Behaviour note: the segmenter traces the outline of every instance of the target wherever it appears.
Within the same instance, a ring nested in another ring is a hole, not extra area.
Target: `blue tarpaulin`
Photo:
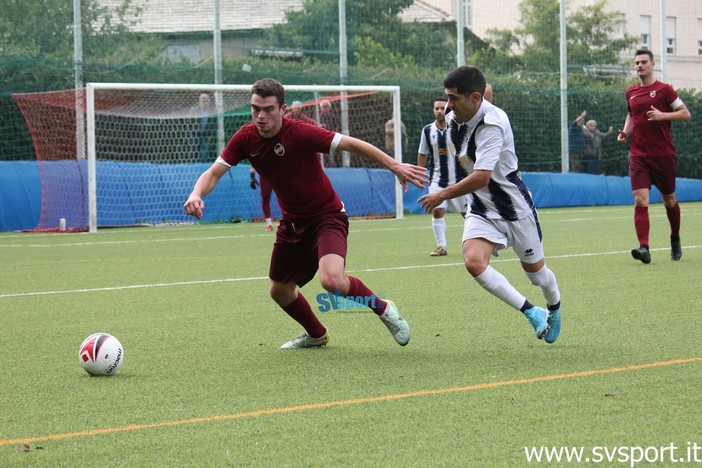
[[[209,165],[109,162],[97,161],[97,190],[98,226],[120,226],[193,221],[181,209],[198,177]],[[39,165],[35,161],[0,162],[0,231],[58,228],[58,217],[67,217],[69,228],[87,224],[87,178],[84,161],[41,162],[41,177],[53,181],[65,194],[50,192],[43,208]],[[530,189],[537,208],[579,206],[626,205],[633,203],[628,177],[581,174],[539,173],[522,173],[523,179]],[[395,213],[393,175],[385,169],[362,169],[330,168],[326,172],[343,201],[349,216],[367,216]],[[241,165],[233,168],[223,177],[215,190],[206,197],[205,221],[249,220],[262,218],[259,189],[251,190],[249,183],[249,167]],[[677,183],[677,197],[681,202],[702,200],[702,180],[678,178]],[[418,214],[423,212],[416,200],[425,192],[410,185],[410,189],[403,198],[405,212]],[[148,209],[142,201],[147,198],[160,207],[158,211]],[[281,216],[279,207],[274,196],[272,202],[273,217]],[[659,192],[652,188],[651,203],[661,202]],[[120,203],[107,202],[109,194],[120,194]]]

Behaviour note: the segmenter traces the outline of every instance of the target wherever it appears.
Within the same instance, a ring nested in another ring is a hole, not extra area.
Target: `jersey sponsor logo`
[[[463,154],[458,157],[458,160],[461,166],[466,167],[473,163],[467,154]]]
[[[655,98],[656,94],[657,94],[656,90],[651,90],[649,94],[651,98]]]
[[[279,143],[278,142],[274,148],[274,150],[275,154],[282,157],[285,153],[285,149],[283,145]]]

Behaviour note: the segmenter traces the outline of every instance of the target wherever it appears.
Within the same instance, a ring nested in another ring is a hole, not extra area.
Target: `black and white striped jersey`
[[[471,120],[462,124],[455,122],[453,112],[446,115],[451,149],[458,155],[459,164],[469,173],[475,170],[491,170],[492,174],[488,186],[481,188],[468,196],[469,212],[490,219],[501,219],[513,221],[535,213],[535,209],[529,190],[522,181],[518,171],[518,159],[515,152],[514,139],[509,118],[503,110],[484,100],[478,111]]]

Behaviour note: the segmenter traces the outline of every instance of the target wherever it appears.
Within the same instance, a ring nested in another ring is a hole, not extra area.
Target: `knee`
[[[282,307],[284,307],[292,303],[296,299],[295,292],[295,288],[290,288],[286,285],[282,285],[278,283],[272,283],[269,288],[269,292],[270,296],[276,303]]]
[[[321,285],[325,290],[329,292],[333,292],[337,291],[343,293],[347,291],[348,287],[347,285],[348,281],[344,274],[325,272],[320,272],[320,281]]]
[[[464,256],[464,263],[467,270],[472,277],[476,277],[483,273],[487,268],[488,264],[480,258],[469,256]]]
[[[675,193],[671,194],[665,195],[662,195],[662,200],[665,207],[669,209],[674,207],[677,203],[677,201]]]
[[[649,198],[646,194],[634,193],[633,197],[634,199],[634,205],[637,207],[648,207],[649,202]]]
[[[541,286],[546,283],[547,278],[543,269],[537,272],[533,272],[525,271],[525,274],[533,286]]]

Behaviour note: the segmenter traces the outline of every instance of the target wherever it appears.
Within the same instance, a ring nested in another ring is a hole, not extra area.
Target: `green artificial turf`
[[[86,464],[117,466],[526,466],[525,447],[583,447],[587,457],[610,450],[613,464],[630,465],[637,448],[677,446],[681,458],[691,444],[702,445],[699,398],[702,364],[699,273],[702,269],[702,203],[682,205],[682,261],[669,261],[668,225],[662,205],[650,206],[652,264],[633,261],[628,250],[636,246],[631,206],[551,209],[539,211],[548,265],[555,273],[562,293],[562,335],[553,346],[538,340],[523,316],[484,291],[466,274],[460,250],[462,222],[456,214],[447,214],[448,257],[429,257],[434,245],[429,215],[408,216],[402,220],[352,221],[346,272],[361,279],[377,294],[394,300],[413,329],[409,346],[399,347],[372,311],[358,309],[317,312],[332,334],[326,349],[284,351],[277,348],[301,330],[268,296],[268,260],[274,236],[257,223],[101,230],[96,234],[0,234],[0,466],[74,466]],[[119,374],[108,378],[89,377],[78,363],[78,346],[93,332],[111,332],[125,345],[125,363]],[[541,293],[525,277],[512,251],[505,251],[491,263],[534,303],[544,305]],[[316,278],[301,290],[315,310],[323,290]]]

